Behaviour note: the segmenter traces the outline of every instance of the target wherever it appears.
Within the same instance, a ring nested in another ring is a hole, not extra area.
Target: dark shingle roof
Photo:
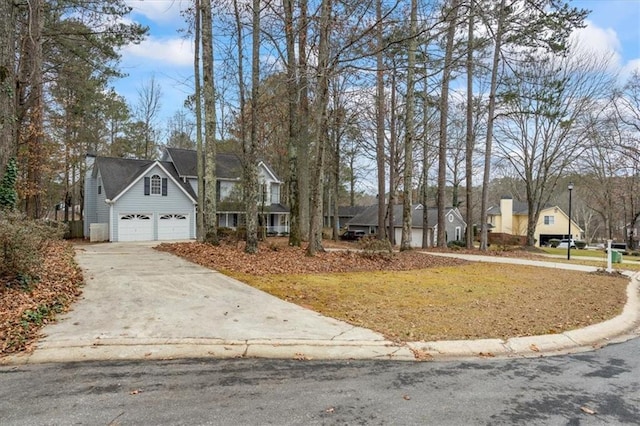
[[[284,205],[280,203],[274,203],[269,205],[269,212],[272,213],[288,213],[289,209]]]
[[[348,225],[373,226],[377,226],[378,222],[377,211],[378,205],[373,205],[368,207],[363,211],[348,221]],[[420,204],[414,204],[412,207],[412,227],[417,228],[422,228],[423,218],[423,208],[417,208]],[[403,206],[398,204],[399,205],[394,205],[394,227],[402,227],[402,210]],[[437,208],[427,208],[429,228],[433,228],[437,223]],[[452,208],[448,207],[444,211],[449,212]]]
[[[196,151],[176,148],[166,148],[166,151],[169,157],[167,161],[173,161],[175,167],[179,175],[183,177],[197,177],[197,160]]]
[[[117,196],[130,184],[150,167],[155,162],[152,160],[143,160],[103,157],[96,157],[93,174],[96,175],[99,169],[102,179],[102,183],[105,193],[106,199],[113,199]],[[160,163],[167,171],[182,187],[192,198],[196,199],[196,195],[190,185],[180,179],[173,163],[164,161]]]
[[[173,148],[166,148],[167,159],[173,162],[178,173],[182,177],[194,178],[197,177],[197,152],[192,150]],[[242,175],[242,164],[239,156],[231,153],[218,153],[216,157],[216,177],[219,179],[240,179]]]
[[[366,210],[370,206],[339,206],[338,209],[338,215],[341,217],[354,217],[358,214],[361,213]]]
[[[216,177],[219,179],[240,179],[242,176],[242,165],[241,160],[239,156],[235,154],[221,153],[217,154],[216,163]]]
[[[528,214],[528,203],[519,201],[517,200],[513,200],[513,214],[520,215],[524,215]],[[487,214],[492,215],[501,215],[502,213],[499,205],[490,207],[487,211]]]

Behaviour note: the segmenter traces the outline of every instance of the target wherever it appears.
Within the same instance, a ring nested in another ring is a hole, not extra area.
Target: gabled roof
[[[363,226],[378,226],[377,205],[373,205],[368,207],[363,211],[348,221],[348,225]],[[412,207],[412,228],[422,228],[423,222],[423,209],[421,204],[414,204]],[[402,213],[403,205],[397,204],[393,206],[394,208],[394,227],[402,227]],[[427,208],[428,218],[428,223],[430,228],[434,228],[437,224],[437,208]],[[451,207],[446,207],[445,210],[447,216],[453,210],[458,210]],[[460,215],[456,213],[456,216],[464,223]]]
[[[197,160],[196,151],[192,150],[175,148],[165,148],[166,155],[164,160],[172,161],[180,177],[190,177],[197,178]]]
[[[282,183],[277,176],[273,170],[269,167],[265,161],[261,160],[260,160],[258,164],[258,167],[262,166],[263,167],[264,167],[268,174],[272,176],[270,177],[275,181],[279,183]]]
[[[193,150],[174,148],[166,148],[164,158],[169,161],[173,162],[180,177],[187,178],[197,178],[197,152]],[[242,176],[242,164],[241,159],[238,155],[231,153],[218,153],[216,156],[216,179],[239,180]],[[278,177],[266,163],[260,162],[276,181],[279,181]]]
[[[104,189],[106,198],[112,200],[119,196],[128,186],[148,170],[155,162],[154,160],[143,160],[103,157],[96,157],[92,174],[95,178],[99,170],[102,180],[102,185]],[[197,197],[190,185],[182,180],[180,178],[172,162],[158,162],[162,167],[173,179],[194,201]]]

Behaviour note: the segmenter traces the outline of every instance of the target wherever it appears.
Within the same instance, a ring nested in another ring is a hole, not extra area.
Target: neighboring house
[[[348,222],[354,217],[368,208],[368,206],[338,206],[338,229],[346,229]],[[325,215],[324,226],[327,227],[333,227],[333,214],[328,214],[330,215]]]
[[[196,151],[171,148],[167,148],[161,160],[137,160],[117,158],[87,156],[87,173],[85,179],[84,235],[94,240],[131,241],[196,239],[197,175]],[[239,158],[233,154],[218,154],[216,161],[218,204],[217,214],[218,226],[236,228],[244,223],[244,211],[242,207],[240,186],[242,170]],[[266,164],[260,162],[258,168],[261,194],[259,210],[262,222],[268,226],[268,230],[274,233],[288,232],[289,211],[280,203],[280,181]]]
[[[445,234],[447,243],[453,241],[459,241],[463,239],[466,227],[465,221],[457,208],[449,207],[445,209]],[[372,205],[351,219],[348,223],[348,230],[362,230],[369,234],[376,234],[378,227],[378,205]],[[412,236],[411,247],[422,247],[423,221],[423,207],[420,203],[412,206],[412,221],[411,232]],[[427,246],[433,246],[437,244],[437,208],[428,208],[429,240]],[[402,230],[402,205],[394,205],[394,227],[395,241],[399,244],[401,240]]]
[[[490,207],[487,212],[488,221],[491,226],[491,233],[500,233],[512,235],[523,236],[527,236],[528,216],[528,204],[523,202],[515,201],[510,197],[502,197],[499,206]],[[568,215],[557,206],[552,206],[541,209],[534,235],[537,246],[544,245],[551,239],[560,239],[567,238],[567,234],[569,230],[569,220]],[[571,220],[571,238],[578,239],[584,239],[584,230],[580,228],[576,222]]]

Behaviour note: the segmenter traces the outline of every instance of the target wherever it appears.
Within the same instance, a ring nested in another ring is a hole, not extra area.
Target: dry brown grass
[[[562,332],[600,322],[618,315],[625,303],[628,279],[617,275],[611,276],[524,266],[474,263],[436,257],[414,252],[397,254],[391,259],[370,259],[354,253],[325,253],[315,258],[305,257],[302,250],[283,246],[276,249],[263,247],[258,256],[243,255],[241,247],[229,246],[214,247],[198,244],[164,244],[161,249],[173,252],[209,267],[220,270],[266,292],[329,316],[380,332],[396,341],[492,338],[501,338]]]

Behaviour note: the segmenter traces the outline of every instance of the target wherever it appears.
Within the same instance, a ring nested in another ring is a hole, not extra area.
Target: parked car
[[[565,248],[565,249],[569,247],[569,244],[571,249],[575,249],[576,247],[575,240],[573,239],[562,239],[558,245],[557,248]]]
[[[612,251],[617,251],[624,255],[630,254],[629,253],[627,249],[627,243],[613,242],[611,244]],[[607,251],[606,247],[605,249],[605,253]]]
[[[339,237],[343,240],[352,241],[359,240],[365,236],[366,234],[364,231],[360,230],[347,230],[347,231]]]

